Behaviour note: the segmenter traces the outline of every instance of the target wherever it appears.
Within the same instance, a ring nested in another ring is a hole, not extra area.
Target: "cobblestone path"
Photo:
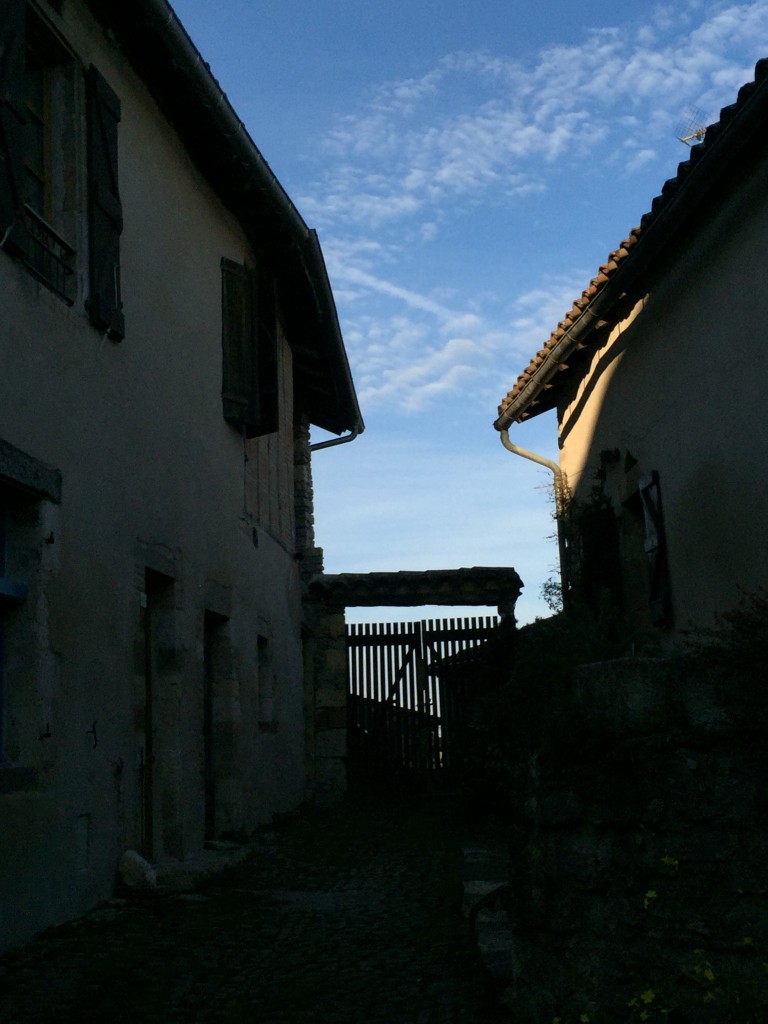
[[[42,1024],[77,1021],[83,1024],[146,1024],[222,1022],[237,1024],[492,1024],[509,1020],[495,1005],[460,913],[461,867],[458,833],[443,813],[433,807],[339,810],[304,816],[258,835],[248,862],[206,880],[193,892],[142,900],[112,901],[78,922],[49,932],[21,951],[0,959],[0,1024]]]

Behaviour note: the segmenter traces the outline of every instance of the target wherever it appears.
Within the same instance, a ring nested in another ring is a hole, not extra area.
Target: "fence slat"
[[[481,655],[479,649],[496,635],[499,619],[493,615],[417,622],[351,624],[347,630],[349,684],[348,699],[348,762],[351,786],[388,786],[407,778],[410,784],[454,764],[456,735],[460,731],[466,693],[464,679],[468,666]]]

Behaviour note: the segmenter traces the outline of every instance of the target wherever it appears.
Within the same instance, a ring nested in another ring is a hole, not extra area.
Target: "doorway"
[[[158,797],[161,783],[160,774],[162,762],[159,756],[161,752],[161,709],[163,696],[160,690],[161,677],[172,667],[174,647],[174,580],[154,570],[145,569],[145,588],[142,597],[142,620],[144,655],[144,679],[143,712],[141,727],[141,846],[143,855],[150,860],[159,854],[158,831],[159,820]]]
[[[204,840],[209,841],[215,839],[220,831],[217,822],[217,790],[223,765],[220,747],[221,724],[217,720],[221,718],[221,689],[223,680],[231,673],[227,632],[228,618],[206,609],[204,615],[204,673],[203,696],[203,761],[204,783]]]

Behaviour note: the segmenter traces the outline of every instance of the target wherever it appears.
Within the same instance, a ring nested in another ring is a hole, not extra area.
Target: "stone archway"
[[[514,611],[523,583],[516,571],[508,567],[474,567],[444,570],[408,571],[368,573],[318,574],[308,582],[307,596],[313,620],[311,665],[312,685],[308,688],[307,761],[310,788],[316,803],[329,803],[342,797],[346,789],[347,721],[347,661],[345,612],[348,607],[411,607],[421,605],[460,606],[497,606],[505,628],[514,628]]]

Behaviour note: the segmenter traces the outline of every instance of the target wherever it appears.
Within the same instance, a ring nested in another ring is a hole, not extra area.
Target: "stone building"
[[[768,315],[768,295],[761,254],[768,227],[768,138],[768,62],[758,63],[754,82],[744,86],[667,183],[639,224],[612,254],[504,398],[495,424],[507,444],[509,428],[549,409],[557,409],[562,489],[572,501],[561,548],[565,584],[595,606],[607,590],[635,625],[681,629],[708,622],[737,604],[741,590],[753,591],[768,580],[768,550],[759,537],[767,507],[761,460],[768,444],[768,420],[763,393],[768,361],[762,337]]]
[[[276,813],[294,808],[308,795],[306,758],[312,673],[304,672],[311,622],[303,598],[303,579],[320,568],[313,538],[309,426],[352,437],[363,428],[320,246],[267,165],[165,0],[115,4],[102,0],[2,0],[0,23],[0,503],[0,949],[19,944],[41,929],[77,915],[111,892],[120,852],[135,848],[154,861],[187,859],[215,837],[244,834]]]

